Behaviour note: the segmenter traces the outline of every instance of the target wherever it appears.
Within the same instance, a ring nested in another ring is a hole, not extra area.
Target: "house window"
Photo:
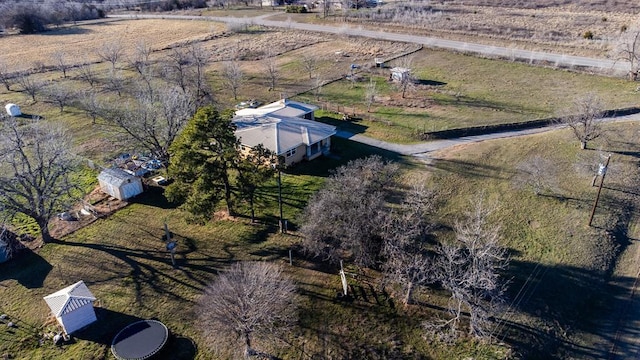
[[[296,149],[294,148],[295,149],[288,150],[286,153],[286,157],[290,157],[294,155],[296,153]]]

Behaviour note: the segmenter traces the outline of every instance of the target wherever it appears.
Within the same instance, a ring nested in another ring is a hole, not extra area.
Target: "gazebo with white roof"
[[[70,334],[96,321],[97,320],[94,309],[93,304],[96,299],[86,286],[82,280],[74,284],[45,297],[44,300],[51,309],[52,313],[63,328],[66,334]]]

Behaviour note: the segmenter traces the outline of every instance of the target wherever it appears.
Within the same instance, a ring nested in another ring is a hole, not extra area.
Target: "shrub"
[[[585,39],[592,40],[594,37],[594,33],[592,31],[588,30],[589,31],[584,32],[582,36]]]
[[[288,13],[307,13],[308,11],[306,6],[302,5],[287,5],[285,9],[285,12]]]

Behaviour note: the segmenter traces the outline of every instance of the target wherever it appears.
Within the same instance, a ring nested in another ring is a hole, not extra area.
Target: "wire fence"
[[[335,113],[342,116],[342,120],[350,121],[357,120],[364,120],[374,122],[378,122],[383,123],[389,126],[394,126],[393,122],[389,120],[379,118],[368,112],[364,112],[357,107],[353,106],[349,106],[328,102],[319,102],[316,104],[321,110]]]

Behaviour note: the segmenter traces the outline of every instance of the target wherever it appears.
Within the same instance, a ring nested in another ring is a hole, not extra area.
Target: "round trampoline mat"
[[[136,360],[147,359],[161,350],[165,344],[168,338],[168,330],[166,326],[159,321],[153,320],[141,320],[127,326],[116,335],[112,341],[111,350],[113,354],[117,359],[124,360]]]

